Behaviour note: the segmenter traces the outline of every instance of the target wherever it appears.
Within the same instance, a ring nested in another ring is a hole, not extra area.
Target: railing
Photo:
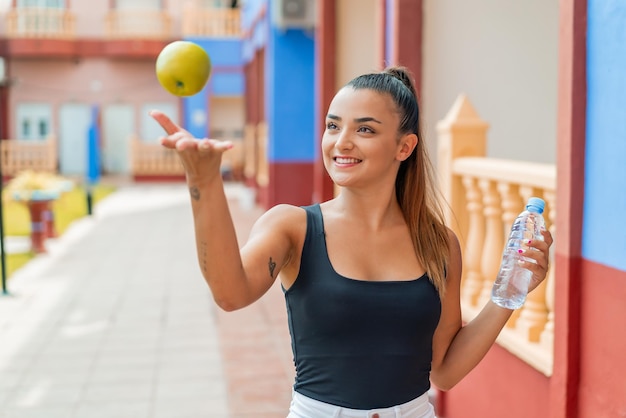
[[[56,137],[52,136],[43,141],[27,140],[0,140],[0,157],[2,166],[3,176],[12,177],[25,170],[30,170],[40,172],[45,172],[56,173],[58,164],[57,149],[57,142]]]
[[[131,137],[131,171],[134,176],[148,177],[153,176],[184,176],[184,170],[177,154],[174,152],[165,148],[158,143],[143,141],[136,136]],[[221,167],[222,173],[230,178],[237,180],[241,178],[243,172],[244,158],[244,152],[243,139],[231,139],[234,146],[223,154]]]
[[[180,176],[184,175],[184,170],[177,154],[165,148],[158,143],[142,141],[139,137],[133,136],[130,141],[131,145],[131,171],[134,176]]]
[[[74,38],[75,34],[75,16],[67,10],[55,8],[29,7],[15,8],[8,11],[6,15],[7,29],[7,37],[12,38],[39,38],[62,39]]]
[[[481,120],[465,96],[460,96],[444,120],[438,124],[438,165],[443,194],[450,206],[448,222],[459,238],[463,249],[463,272],[461,293],[464,322],[473,319],[489,299],[494,280],[498,272],[505,243],[515,217],[523,210],[524,202],[531,196],[542,197],[546,202],[545,217],[547,226],[556,240],[555,219],[555,203],[556,169],[554,165],[485,158],[487,123]],[[554,304],[554,263],[550,263],[547,279],[535,290],[529,294],[523,307],[515,312],[498,338],[497,343],[547,376],[551,376],[553,363]]]
[[[111,39],[154,39],[163,40],[171,38],[172,34],[172,24],[170,15],[166,12],[149,10],[126,10],[122,11],[114,10],[108,13],[105,19],[105,32],[107,37]]]
[[[237,37],[241,36],[241,21],[239,9],[223,8],[208,8],[202,7],[193,4],[187,4],[183,12],[182,23],[182,31],[184,36],[223,37]]]

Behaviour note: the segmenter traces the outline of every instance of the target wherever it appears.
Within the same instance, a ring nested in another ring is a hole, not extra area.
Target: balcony
[[[187,4],[183,12],[182,23],[182,28],[183,36],[188,37],[216,37],[233,38],[240,37],[242,32],[241,29],[240,10],[228,8],[210,8],[202,7],[192,4]]]
[[[75,17],[69,10],[53,8],[28,7],[12,9],[6,13],[7,34],[7,38],[63,39],[73,39],[75,36]]]
[[[172,18],[167,12],[150,10],[112,10],[107,15],[105,19],[105,36],[111,40],[129,39],[140,40],[167,40],[172,38]]]
[[[134,180],[141,180],[175,179],[179,178],[183,179],[185,175],[184,169],[176,152],[167,149],[158,143],[153,142],[143,141],[135,135],[130,138],[131,148],[131,170]],[[229,132],[223,136],[214,138],[222,140],[230,140],[233,144],[233,148],[222,154],[221,171],[223,176],[228,179],[237,180],[241,180],[243,176],[245,153],[244,140],[238,136]]]
[[[51,136],[44,141],[24,140],[0,140],[0,162],[4,176],[9,177],[14,177],[22,171],[29,170],[52,173],[56,173],[58,164],[57,145],[57,141],[55,136]]]

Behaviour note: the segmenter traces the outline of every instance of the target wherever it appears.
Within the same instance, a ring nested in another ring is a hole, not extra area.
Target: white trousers
[[[287,418],[435,418],[433,406],[429,402],[427,392],[419,397],[406,403],[392,407],[369,410],[361,410],[345,408],[315,400],[293,391],[289,414]]]

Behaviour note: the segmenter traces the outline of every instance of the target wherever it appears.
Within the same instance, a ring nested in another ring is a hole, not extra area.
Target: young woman
[[[461,252],[457,238],[444,224],[425,147],[420,137],[418,105],[411,76],[403,67],[393,67],[382,72],[357,76],[338,92],[329,107],[322,142],[324,165],[340,192],[334,199],[307,207],[276,205],[257,220],[246,245],[239,249],[219,171],[221,156],[231,144],[205,139],[195,139],[160,112],[151,112],[167,133],[161,144],[178,152],[186,171],[193,212],[199,265],[217,304],[226,311],[242,308],[258,300],[278,278],[284,288],[296,373],[289,418],[362,417],[435,417],[427,395],[431,381],[444,391],[454,386],[482,359],[513,312],[489,302],[474,320],[463,327],[460,306]],[[526,264],[533,273],[531,291],[545,278],[552,236],[546,231],[543,240],[534,240],[528,245],[536,250],[524,254],[537,262]]]

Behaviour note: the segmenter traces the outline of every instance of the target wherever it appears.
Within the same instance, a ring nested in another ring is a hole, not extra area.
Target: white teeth
[[[352,158],[348,158],[336,157],[335,160],[337,163],[342,164],[355,164],[359,162],[360,162],[360,160]]]

